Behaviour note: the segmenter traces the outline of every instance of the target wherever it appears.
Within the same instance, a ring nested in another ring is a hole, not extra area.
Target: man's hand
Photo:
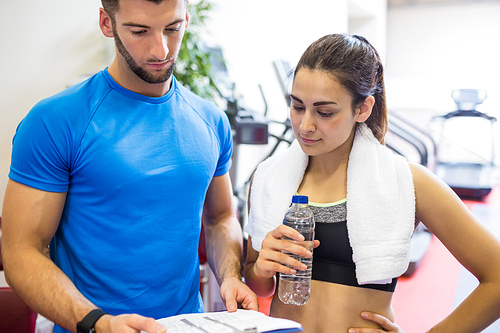
[[[102,316],[95,324],[96,332],[103,333],[140,333],[141,331],[149,333],[166,333],[167,328],[157,323],[155,319],[135,314],[125,314],[117,316],[107,315]]]
[[[350,328],[347,333],[380,333],[384,332],[399,333],[404,333],[404,331],[396,324],[392,322],[387,318],[378,314],[370,312],[361,312],[361,317],[366,320],[373,322],[379,325],[383,329],[371,328]]]
[[[258,311],[258,302],[256,294],[246,285],[239,279],[235,277],[229,277],[224,280],[221,285],[220,292],[222,299],[224,302],[226,307],[229,312],[235,312],[240,305],[244,309]]]

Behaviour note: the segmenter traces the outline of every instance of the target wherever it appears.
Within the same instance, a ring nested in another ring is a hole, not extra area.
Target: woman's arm
[[[470,211],[448,185],[423,166],[410,164],[415,187],[417,217],[447,248],[459,262],[479,280],[479,285],[452,313],[428,331],[429,333],[446,332],[456,332],[467,333],[480,332],[500,317],[500,244],[497,238],[490,233]],[[362,317],[380,325],[388,332],[403,332],[400,327],[381,316],[370,312],[362,312]],[[349,329],[349,333],[358,333],[379,332],[364,328]]]
[[[447,317],[428,332],[479,332],[488,326],[500,317],[500,242],[477,219],[463,203],[457,195],[440,179],[424,167],[417,165],[411,165],[415,185],[417,218],[421,220],[426,226],[447,248],[459,262],[479,280],[479,286]]]
[[[257,260],[259,256],[259,252],[253,249],[252,244],[251,236],[248,237],[246,259],[243,273],[244,275],[246,284],[260,297],[266,297],[270,296],[274,293],[275,287],[275,274],[276,273],[272,272],[266,276],[260,276],[255,273],[255,265]]]

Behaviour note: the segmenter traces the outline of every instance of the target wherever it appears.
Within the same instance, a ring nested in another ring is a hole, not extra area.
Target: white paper
[[[301,329],[302,327],[300,323],[285,319],[269,317],[262,313],[255,311],[244,310],[238,309],[236,312],[230,313],[226,311],[220,312],[199,313],[179,315],[165,318],[157,320],[157,322],[167,327],[167,333],[222,333],[251,332],[265,332],[282,329],[289,329],[294,328]]]

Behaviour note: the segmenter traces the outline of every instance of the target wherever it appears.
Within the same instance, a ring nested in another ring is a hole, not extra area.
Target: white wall
[[[387,22],[387,0],[349,0],[349,26],[348,33],[361,35],[367,38],[375,47],[381,56],[385,56],[386,46]]]
[[[231,77],[236,80],[240,90],[249,104],[258,109],[263,107],[258,90],[258,84],[262,85],[266,93],[269,89],[271,104],[276,96],[282,97],[281,92],[270,87],[278,84],[271,64],[272,60],[283,59],[289,61],[292,66],[296,64],[304,50],[315,40],[327,34],[336,33],[356,33],[364,35],[378,48],[385,50],[386,0],[312,0],[305,3],[301,0],[256,0],[252,1],[214,0],[216,4],[206,38],[222,46],[228,63]],[[282,105],[272,104],[270,112]]]
[[[388,102],[393,108],[412,109],[430,109],[439,112],[453,111],[456,107],[450,96],[451,90],[465,88],[486,89],[489,96],[481,107],[483,111],[492,112],[499,116],[500,92],[500,19],[500,1],[461,2],[457,1],[452,4],[401,6],[390,7],[388,13],[388,21],[386,81],[388,92]]]
[[[287,60],[294,64],[308,45],[323,35],[334,32],[347,32],[348,17],[347,1],[310,0],[305,7],[304,2],[299,0],[259,0],[249,1],[215,0],[216,6],[209,28],[214,41],[222,46],[230,68],[231,74],[238,82],[244,91],[257,89],[256,84],[268,85],[271,81],[276,81],[271,65],[271,61],[282,58]]]

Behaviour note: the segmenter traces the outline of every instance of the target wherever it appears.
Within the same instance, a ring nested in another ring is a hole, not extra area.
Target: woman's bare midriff
[[[373,327],[380,328],[379,326],[368,321],[362,319],[360,315],[362,311],[371,311],[382,315],[394,322],[394,314],[391,306],[392,292],[388,292],[365,288],[355,287],[313,280],[311,287],[311,297],[306,305],[300,306],[285,305],[280,301],[276,292],[272,301],[270,315],[274,317],[287,318],[298,322],[302,324],[305,333],[346,333],[349,328],[356,327]]]

